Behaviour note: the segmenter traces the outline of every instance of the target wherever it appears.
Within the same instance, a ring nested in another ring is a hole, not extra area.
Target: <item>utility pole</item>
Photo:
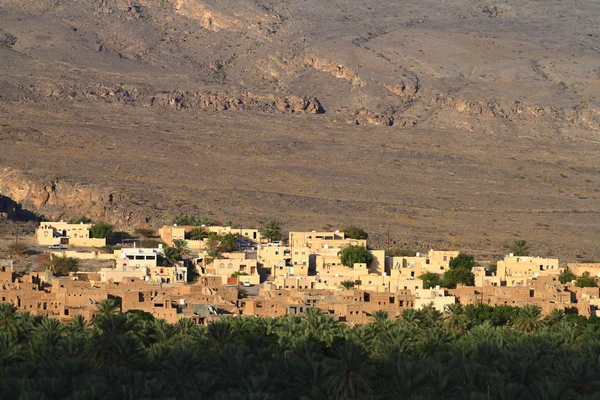
[[[18,244],[19,234],[19,225],[18,221],[15,221],[16,227],[15,244]]]

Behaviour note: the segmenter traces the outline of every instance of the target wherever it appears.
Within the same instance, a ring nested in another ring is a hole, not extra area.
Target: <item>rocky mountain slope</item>
[[[597,213],[597,157],[600,123],[600,57],[597,2],[506,0],[396,2],[245,0],[235,2],[190,0],[4,0],[0,5],[0,141],[1,193],[53,217],[90,213],[125,226],[140,223],[155,225],[179,212],[202,212],[221,217],[233,214],[257,223],[274,213],[298,228],[310,214],[323,223],[354,221],[382,234],[390,224],[401,232],[414,228],[413,242],[461,242],[467,245],[483,242],[477,233],[494,223],[491,215],[512,211],[499,206],[526,185],[530,194],[513,203],[520,210],[545,210],[562,228],[576,235],[572,212],[592,212],[596,224],[586,224],[582,235],[598,235],[600,223]],[[266,188],[267,197],[241,207],[215,193],[229,189],[234,198]],[[486,221],[472,221],[469,211],[457,220],[463,229],[450,228],[462,203],[490,214]],[[421,227],[408,223],[406,215],[429,208],[439,212]],[[514,217],[518,232],[538,234],[535,221]],[[502,224],[492,244],[509,240],[513,235]],[[594,254],[594,246],[566,246],[573,252]],[[368,202],[341,219],[351,201]],[[55,181],[60,194],[43,200]],[[315,216],[309,203],[325,201]],[[404,183],[397,192],[389,182],[397,179]],[[379,142],[391,152],[379,151],[371,142]],[[299,193],[311,200],[288,200]],[[431,202],[432,191],[446,192]],[[169,190],[156,177],[164,174]],[[290,202],[272,201],[282,195]],[[449,162],[458,157],[460,168]],[[465,187],[447,187],[449,181]],[[367,154],[355,153],[363,145]],[[550,236],[545,243],[558,243]]]

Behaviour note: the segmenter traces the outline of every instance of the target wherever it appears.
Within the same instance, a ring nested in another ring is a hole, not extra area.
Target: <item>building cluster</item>
[[[96,302],[111,298],[120,302],[123,311],[139,309],[170,322],[186,317],[202,323],[227,315],[240,315],[272,317],[288,314],[303,315],[309,307],[321,309],[350,324],[357,325],[369,322],[376,311],[383,310],[392,318],[398,318],[404,310],[431,305],[442,312],[447,305],[455,303],[522,306],[529,303],[540,306],[544,314],[558,309],[583,315],[595,315],[600,307],[600,288],[577,288],[572,282],[560,283],[558,277],[565,269],[557,259],[508,255],[498,263],[495,273],[485,266],[474,266],[475,286],[460,286],[455,289],[425,288],[421,276],[426,273],[444,274],[450,267],[450,262],[459,255],[458,251],[431,251],[413,256],[386,256],[384,250],[369,250],[372,260],[369,265],[358,262],[349,267],[342,264],[339,252],[347,246],[367,246],[366,240],[349,238],[342,232],[290,232],[286,243],[267,243],[256,229],[236,229],[229,227],[201,227],[206,233],[236,234],[241,242],[253,244],[254,251],[248,251],[248,247],[232,253],[210,254],[205,237],[193,241],[188,234],[199,227],[179,226],[165,226],[159,232],[166,246],[173,246],[177,240],[185,240],[192,251],[185,264],[181,262],[168,266],[163,262],[165,248],[123,248],[109,254],[94,250],[85,252],[68,250],[52,252],[52,256],[66,256],[84,259],[105,259],[114,261],[114,268],[103,268],[94,273],[75,273],[67,277],[54,277],[50,271],[18,277],[14,274],[10,263],[0,261],[0,297],[24,311],[64,319],[80,314],[89,319],[97,311]],[[42,223],[36,233],[39,243],[90,246],[89,225],[60,223]],[[574,264],[568,266],[576,275],[588,271],[594,277],[600,277],[600,264]],[[245,286],[254,287],[253,295],[247,295],[241,290]],[[188,274],[194,274],[195,281],[188,283]]]

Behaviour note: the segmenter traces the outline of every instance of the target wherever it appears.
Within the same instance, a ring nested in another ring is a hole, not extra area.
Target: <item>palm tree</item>
[[[430,327],[439,326],[442,317],[442,313],[436,309],[432,302],[422,308],[420,312],[423,321],[425,325]]]
[[[17,332],[17,308],[13,304],[9,303],[0,303],[0,328],[7,331],[15,333]]]
[[[443,326],[446,330],[453,331],[457,331],[461,330],[465,327],[466,323],[464,317],[463,311],[464,311],[462,304],[458,303],[453,304],[449,304],[445,306],[445,312],[443,317],[444,319]]]
[[[163,248],[163,252],[161,257],[167,267],[171,267],[175,265],[177,262],[181,260],[180,256],[179,255],[178,250],[173,247],[166,246],[164,247]]]
[[[148,336],[155,342],[162,343],[168,341],[175,332],[175,327],[169,324],[163,319],[156,318],[152,321],[151,326],[151,332]]]
[[[208,324],[208,333],[212,340],[218,344],[223,346],[231,342],[235,338],[234,333],[231,326],[228,322],[222,321],[216,321]]]
[[[98,313],[95,317],[105,317],[114,314],[120,313],[120,305],[113,299],[106,299],[96,303],[96,308],[97,306]]]
[[[526,304],[520,311],[514,323],[515,327],[525,332],[534,332],[538,329],[541,316],[541,311],[540,307],[530,304]]]
[[[267,239],[270,242],[280,240],[282,239],[282,231],[279,222],[272,220],[265,223],[260,232],[262,237]]]
[[[196,327],[195,323],[189,318],[182,318],[174,325],[177,331],[180,335],[187,335],[192,334],[192,332]]]
[[[544,322],[551,326],[559,323],[564,320],[565,316],[565,314],[564,310],[558,309],[553,309],[550,314],[546,317]]]
[[[389,323],[389,314],[387,311],[381,310],[377,310],[372,314],[374,322],[376,325],[382,327]]]
[[[355,286],[355,282],[350,280],[345,280],[341,282],[340,281],[340,286],[347,290],[352,288]]]
[[[71,332],[76,333],[83,333],[88,328],[89,324],[81,314],[76,314],[70,322],[68,327]]]
[[[381,369],[382,379],[380,382],[385,382],[378,392],[383,394],[383,399],[390,400],[395,400],[401,398],[407,398],[412,395],[416,398],[426,398],[418,396],[421,389],[424,388],[428,381],[428,368],[423,368],[428,366],[418,362],[407,360],[398,352],[393,355],[385,359]]]
[[[413,309],[407,309],[402,312],[402,321],[403,321],[408,324],[413,325],[419,325],[422,323],[422,319],[421,315],[417,310]]]
[[[325,360],[327,372],[327,385],[330,389],[333,398],[353,399],[357,399],[360,395],[369,393],[371,389],[370,381],[373,371],[372,367],[369,363],[369,358],[361,346],[351,342],[347,342],[335,348],[336,358]]]
[[[173,240],[173,247],[175,250],[178,260],[182,260],[184,256],[189,255],[191,251],[188,246],[188,242],[182,239],[175,239],[177,240]]]
[[[512,244],[510,245],[510,249],[514,256],[529,256],[530,252],[527,242],[528,241],[522,240],[514,240]]]
[[[36,340],[45,344],[53,346],[57,345],[59,341],[63,336],[65,332],[66,327],[57,320],[52,318],[44,318],[40,324],[34,329],[34,333]]]

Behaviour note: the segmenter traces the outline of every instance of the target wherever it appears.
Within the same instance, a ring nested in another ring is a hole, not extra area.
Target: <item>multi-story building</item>
[[[565,268],[560,268],[558,259],[536,257],[514,256],[510,254],[502,260],[498,262],[496,276],[507,286],[526,286],[532,280],[542,276],[558,276]]]
[[[76,224],[72,224],[62,221],[58,222],[41,222],[39,227],[36,230],[36,239],[40,245],[64,245],[94,247],[102,247],[106,245],[106,238],[90,238],[90,230],[94,225],[82,223]]]
[[[237,282],[241,283],[248,282],[249,284],[256,285],[260,283],[260,273],[256,259],[248,259],[245,253],[224,253],[221,257],[208,261],[205,257],[199,269],[200,276],[219,276],[225,283],[230,278],[237,278]]]

